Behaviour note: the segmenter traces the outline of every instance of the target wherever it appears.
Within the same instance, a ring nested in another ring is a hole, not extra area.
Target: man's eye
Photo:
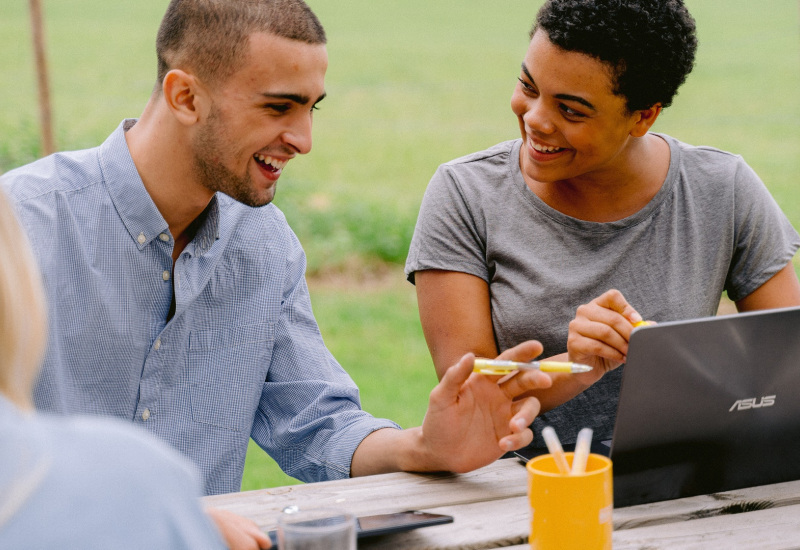
[[[290,108],[290,104],[268,104],[264,106],[267,109],[279,113],[283,113],[287,112]]]

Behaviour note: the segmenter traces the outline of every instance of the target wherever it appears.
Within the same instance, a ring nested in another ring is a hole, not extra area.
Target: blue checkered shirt
[[[50,305],[50,341],[43,370],[34,395],[39,409],[67,414],[84,413],[123,417],[156,434],[194,461],[203,474],[206,494],[239,491],[250,436],[289,474],[306,482],[349,477],[351,458],[358,444],[375,429],[398,426],[391,421],[376,419],[361,410],[357,387],[325,347],[313,314],[304,277],[306,255],[277,206],[249,208],[220,193],[211,202],[205,222],[172,267],[173,235],[144,187],[127,148],[123,131],[136,121],[124,121],[99,148],[57,154],[5,174],[0,182],[15,203],[42,269]],[[175,315],[167,322],[174,291]]]

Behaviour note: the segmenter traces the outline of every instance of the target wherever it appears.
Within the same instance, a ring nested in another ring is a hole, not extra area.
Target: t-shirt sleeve
[[[800,246],[800,237],[758,176],[743,160],[739,157],[735,178],[734,202],[735,229],[733,257],[725,286],[729,298],[734,301],[742,299],[760,287],[789,263]]]
[[[463,272],[477,276],[488,282],[489,276],[486,259],[485,223],[479,213],[479,207],[460,183],[455,170],[449,165],[441,165],[433,176],[424,195],[406,263],[405,272],[409,281],[414,283],[414,272],[432,269]]]

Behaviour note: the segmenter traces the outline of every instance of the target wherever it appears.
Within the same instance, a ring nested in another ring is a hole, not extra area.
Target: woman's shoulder
[[[707,145],[693,145],[666,134],[657,134],[669,144],[673,163],[677,162],[685,169],[706,172],[717,172],[721,170],[737,170],[746,163],[741,155],[720,149],[716,147]]]
[[[741,155],[706,145],[692,145],[665,134],[659,134],[670,146],[671,157],[669,177],[674,178],[680,188],[694,190],[695,194],[704,192],[715,200],[727,195],[760,190],[764,187],[762,181]]]
[[[511,161],[513,151],[518,149],[521,139],[515,139],[502,142],[481,151],[471,153],[457,158],[443,164],[442,166],[452,167],[467,166],[474,167],[498,165],[506,164]]]
[[[75,460],[81,460],[84,452],[91,450],[91,456],[82,459],[104,464],[114,464],[116,469],[128,472],[121,478],[137,484],[145,483],[154,485],[170,480],[196,489],[196,472],[188,461],[165,443],[136,426],[115,418],[88,416],[56,417],[40,414],[42,425],[52,435],[65,443],[58,449],[71,449]],[[146,460],[152,468],[149,472],[137,466]],[[164,479],[155,481],[156,476]]]
[[[460,157],[440,165],[431,182],[435,186],[444,184],[446,188],[454,185],[467,194],[472,190],[480,193],[488,186],[496,188],[505,184],[513,185],[519,174],[519,162],[518,157],[521,140],[517,139],[499,143],[487,149]]]
[[[52,530],[42,534],[40,542],[50,544],[53,537],[59,537],[64,547],[101,548],[105,541],[116,541],[112,546],[120,548],[159,547],[190,547],[205,538],[213,548],[218,534],[200,506],[200,485],[194,469],[186,459],[150,434],[121,420],[96,417],[66,417],[36,414],[5,425],[5,451],[22,453],[27,461],[16,463],[16,479],[29,480],[26,499],[19,506],[0,543],[23,540],[34,524],[47,524]]]

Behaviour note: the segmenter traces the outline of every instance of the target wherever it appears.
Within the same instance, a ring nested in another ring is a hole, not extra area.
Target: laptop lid
[[[670,322],[637,328],[630,338],[628,358],[624,370],[611,451],[614,480],[614,506],[620,507],[800,479],[800,306],[687,321]]]

